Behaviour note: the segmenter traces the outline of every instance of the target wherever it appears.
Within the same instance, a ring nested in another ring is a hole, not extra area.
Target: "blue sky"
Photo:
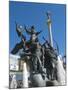
[[[53,37],[58,44],[60,52],[60,54],[63,54],[61,55],[65,54],[65,43],[66,35],[65,37],[66,31],[66,20],[65,22],[66,16],[66,11],[65,13],[66,9],[65,11],[66,7],[65,9],[66,6],[63,4],[54,4],[40,3],[20,2],[10,1],[9,4],[9,25],[10,25],[9,29],[10,37],[10,42],[9,40],[10,44],[10,50],[9,50],[10,52],[15,45],[17,43],[21,40],[20,39],[17,35],[16,30],[15,21],[21,25],[25,25],[24,24],[28,27],[32,26],[33,24],[35,27],[36,31],[38,31],[42,30],[42,32],[39,36],[39,39],[40,43],[44,43],[44,40],[42,38],[43,35],[48,41],[48,29],[46,21],[47,23],[47,19],[46,12],[49,11],[51,12],[52,26],[52,31]],[[26,36],[27,40],[29,40],[29,36],[25,33],[24,33]]]

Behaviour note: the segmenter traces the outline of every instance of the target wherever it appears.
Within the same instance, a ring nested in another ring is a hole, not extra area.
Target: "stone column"
[[[51,14],[50,12],[45,13],[47,14],[47,19],[48,17],[47,22],[49,34],[49,42],[52,47],[53,47],[53,38],[52,34],[51,25],[52,23],[50,18]]]

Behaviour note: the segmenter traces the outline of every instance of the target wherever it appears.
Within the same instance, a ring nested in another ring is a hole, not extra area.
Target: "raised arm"
[[[36,32],[36,35],[39,35],[42,31],[38,32]]]
[[[28,34],[31,34],[31,31],[27,30],[26,26],[24,26],[24,28]]]

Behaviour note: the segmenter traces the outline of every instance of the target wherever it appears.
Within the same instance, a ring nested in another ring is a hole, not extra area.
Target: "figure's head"
[[[32,33],[33,31],[34,33],[34,28],[35,30],[34,26],[31,26]]]
[[[31,29],[34,29],[34,26],[31,26]]]

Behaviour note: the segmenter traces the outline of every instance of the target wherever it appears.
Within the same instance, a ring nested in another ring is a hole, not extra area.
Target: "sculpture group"
[[[35,28],[35,26],[30,26],[32,27],[28,28],[24,25],[25,26],[22,26],[16,23],[16,31],[18,35],[21,40],[19,43],[17,43],[11,52],[11,54],[15,54],[14,55],[18,53],[19,51],[20,58],[24,60],[24,58],[27,58],[27,60],[23,61],[27,63],[28,61],[29,65],[30,78],[29,76],[29,78],[31,82],[31,86],[33,87],[42,86],[48,86],[48,82],[47,84],[46,81],[58,81],[57,70],[57,62],[59,54],[58,53],[58,49],[57,49],[53,47],[52,46],[48,40],[45,40],[45,36],[43,37],[42,35],[43,40],[44,38],[44,43],[42,44],[40,43],[38,37],[40,33],[41,35],[42,31],[37,32]],[[25,35],[24,36],[24,32],[31,37],[30,38],[28,41],[27,39]],[[50,19],[49,15],[48,14],[48,19]],[[56,85],[61,85],[57,83]],[[21,53],[20,51],[21,49]]]

